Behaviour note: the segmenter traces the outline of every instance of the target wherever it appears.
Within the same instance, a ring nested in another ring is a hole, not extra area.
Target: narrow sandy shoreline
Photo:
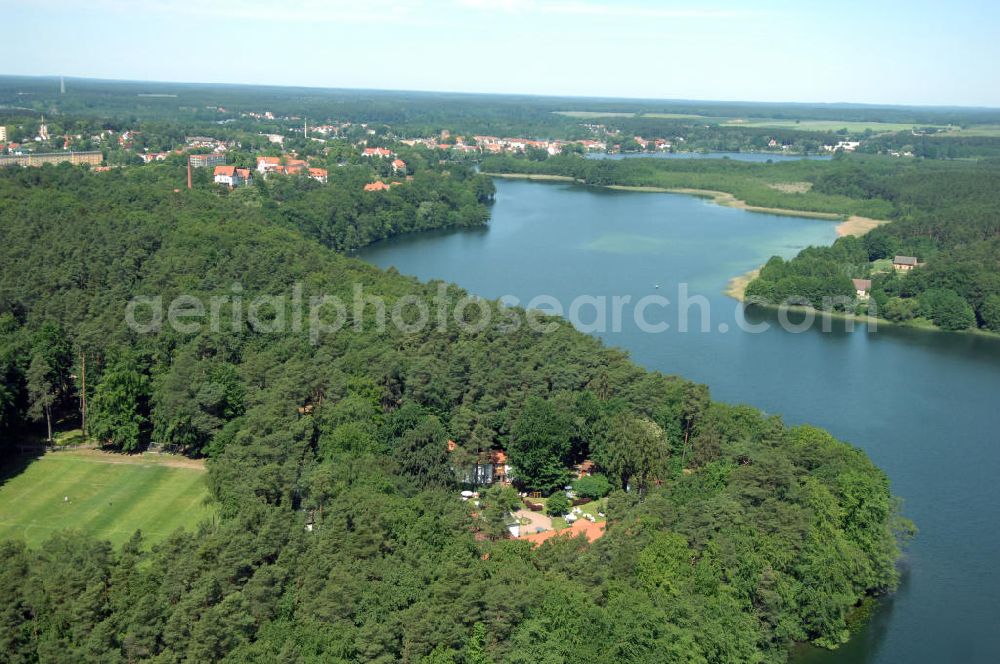
[[[761,268],[757,268],[741,275],[731,278],[728,282],[723,294],[742,302],[745,298],[745,291],[750,282],[759,275]]]

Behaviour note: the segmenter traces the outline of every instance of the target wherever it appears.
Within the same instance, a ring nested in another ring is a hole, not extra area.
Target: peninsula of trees
[[[552,333],[502,328],[500,305],[489,301],[498,322],[475,332],[450,322],[413,331],[352,324],[317,340],[291,326],[279,332],[241,320],[217,330],[136,332],[124,324],[125,305],[135,296],[233,297],[289,293],[299,283],[304,295],[337,295],[349,302],[354,283],[392,303],[406,297],[430,303],[438,287],[358,262],[342,252],[382,236],[441,225],[473,225],[485,219],[490,190],[478,177],[452,168],[364,197],[347,166],[325,190],[303,175],[228,191],[204,181],[182,188],[183,163],[168,163],[97,173],[66,165],[0,171],[0,423],[5,441],[42,421],[78,420],[85,395],[89,430],[111,449],[133,450],[154,439],[208,460],[208,484],[220,519],[149,547],[138,532],[121,550],[77,532],[58,533],[36,550],[14,541],[0,542],[0,649],[14,661],[306,661],[507,662],[640,660],[781,662],[795,640],[834,646],[847,639],[847,617],[860,601],[895,587],[900,522],[886,476],[860,451],[812,427],[791,427],[752,408],[712,402],[705,387],[643,369],[558,319]],[[530,484],[557,486],[573,463],[592,457],[611,485],[606,536],[598,540],[556,538],[538,547],[496,536],[487,518],[459,500],[447,443],[450,439],[475,452],[506,447]],[[882,204],[832,192],[816,200],[857,200],[859,208]]]

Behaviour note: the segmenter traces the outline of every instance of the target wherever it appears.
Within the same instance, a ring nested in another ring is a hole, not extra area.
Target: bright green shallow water
[[[676,284],[684,280],[711,303],[711,331],[642,333],[626,315],[622,331],[601,335],[608,344],[623,347],[644,367],[679,374],[709,385],[716,399],[750,403],[791,423],[811,422],[861,447],[890,475],[894,492],[905,499],[905,512],[921,529],[903,562],[904,576],[900,590],[880,607],[870,624],[834,654],[808,649],[795,658],[804,662],[1000,662],[1000,532],[997,528],[1000,488],[1000,342],[991,338],[883,327],[872,335],[861,327],[849,333],[840,322],[828,334],[817,328],[797,335],[778,329],[771,313],[747,314],[751,321],[772,323],[767,333],[751,334],[736,329],[735,303],[721,294],[729,278],[763,263],[771,254],[793,255],[801,246],[832,242],[835,228],[830,222],[753,213],[719,206],[688,196],[610,191],[552,183],[497,181],[499,195],[487,230],[413,235],[381,243],[362,252],[363,258],[382,267],[396,266],[402,273],[456,282],[473,293],[492,298],[513,294],[525,303],[537,294],[550,294],[567,303],[578,295],[677,295]]]

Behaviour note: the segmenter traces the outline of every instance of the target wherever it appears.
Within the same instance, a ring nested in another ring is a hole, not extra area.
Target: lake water
[[[631,158],[678,159],[731,159],[737,161],[764,163],[768,161],[791,161],[807,159],[812,160],[829,160],[833,158],[828,155],[791,155],[776,153],[742,152],[657,152],[653,153],[618,153],[614,154],[600,153],[588,153],[586,158],[595,159],[608,159],[617,160]]]
[[[832,242],[835,232],[832,222],[746,212],[683,195],[607,191],[578,185],[497,180],[497,199],[488,230],[428,233],[397,238],[365,249],[360,256],[373,263],[426,279],[443,278],[489,299],[512,294],[524,304],[539,294],[550,294],[567,304],[578,295],[663,295],[675,303],[681,281],[707,301],[710,315],[708,330],[679,332],[677,312],[657,310],[648,317],[672,323],[669,331],[657,334],[642,332],[627,314],[620,331],[601,334],[607,343],[627,349],[638,364],[708,384],[715,399],[752,404],[793,424],[811,422],[863,448],[891,478],[894,492],[905,499],[905,512],[921,529],[902,563],[904,573],[900,591],[883,603],[869,625],[846,646],[832,653],[809,648],[796,654],[801,662],[1000,662],[1000,529],[1000,342],[991,338],[881,326],[874,334],[860,326],[849,332],[842,321],[825,333],[818,325],[803,333],[786,332],[771,312],[747,313],[749,323],[770,325],[767,333],[740,332],[736,302],[721,294],[729,278],[761,264],[772,254],[794,255],[803,245]]]

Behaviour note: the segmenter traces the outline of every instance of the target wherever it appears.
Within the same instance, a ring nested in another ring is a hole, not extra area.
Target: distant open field
[[[662,119],[713,119],[708,116],[696,114],[670,113],[644,113],[643,117]],[[716,120],[719,118],[713,118]]]
[[[5,466],[0,484],[0,539],[21,539],[35,547],[57,530],[75,528],[119,546],[139,528],[149,543],[162,540],[178,528],[194,529],[201,521],[213,518],[214,509],[205,504],[207,492],[203,463],[189,459],[154,455],[120,455],[91,450],[75,450],[48,453],[32,461],[22,470]]]
[[[846,130],[851,133],[861,133],[868,129],[876,133],[907,131],[915,128],[932,127],[941,130],[941,135],[952,136],[961,136],[1000,137],[1000,125],[991,124],[975,125],[965,127],[919,123],[904,123],[864,121],[770,118],[755,118],[721,117],[695,114],[675,113],[643,113],[588,111],[555,111],[556,114],[579,119],[588,119],[641,117],[658,119],[691,120],[703,120],[707,123],[717,123],[722,126],[785,129],[791,129],[803,131],[832,132]]]
[[[733,126],[792,129],[803,131],[837,131],[843,129],[853,133],[859,133],[869,129],[875,132],[894,132],[910,130],[918,126],[928,127],[936,125],[915,125],[911,123],[898,123],[828,120],[769,119],[765,118],[755,119],[743,119],[735,118],[726,120],[722,124],[726,126]],[[939,124],[937,128],[947,128]]]
[[[941,135],[952,136],[977,137],[1000,137],[1000,125],[990,124],[982,124],[980,125],[973,125],[963,128],[955,127]]]
[[[635,116],[635,113],[627,112],[612,112],[590,111],[554,111],[555,114],[573,118],[584,119],[591,119],[607,117],[631,117]]]

